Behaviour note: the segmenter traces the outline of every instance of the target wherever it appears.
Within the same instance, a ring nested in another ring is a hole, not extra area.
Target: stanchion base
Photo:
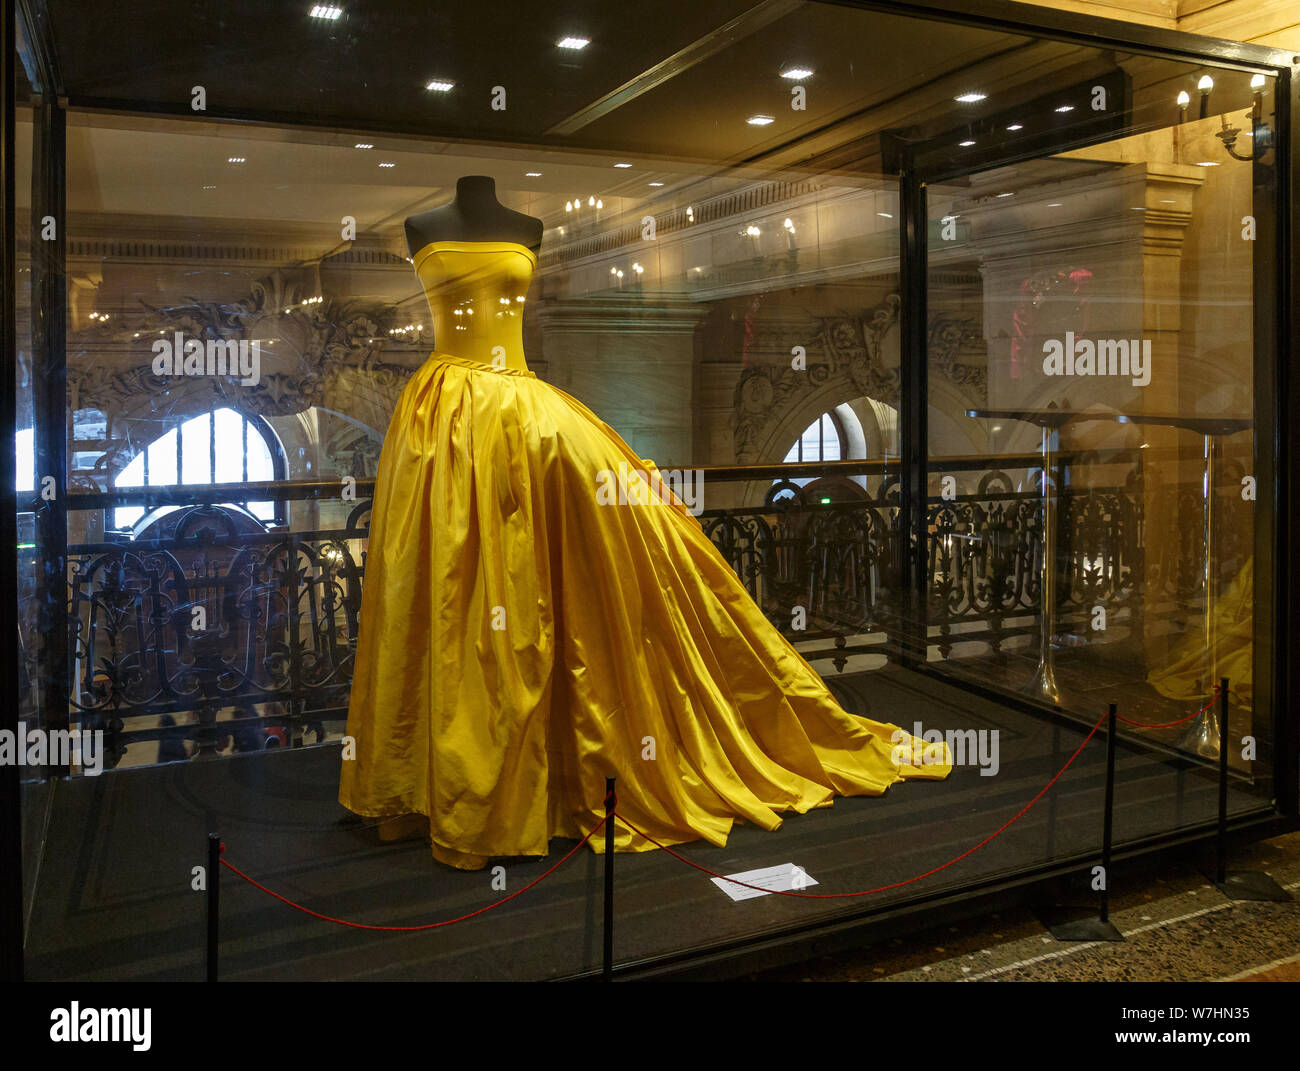
[[[1181,740],[1179,747],[1206,759],[1218,760],[1219,756],[1221,730],[1217,712],[1211,709],[1199,714]]]
[[[1061,699],[1060,692],[1055,677],[1054,668],[1051,664],[1043,662],[1039,665],[1031,682],[1022,689],[1023,693],[1037,700],[1059,706]]]
[[[1213,871],[1210,876],[1216,887],[1221,893],[1230,899],[1241,901],[1290,902],[1295,898],[1267,874],[1261,871],[1238,871],[1228,870],[1226,874],[1226,880],[1222,883],[1215,881]]]
[[[1036,915],[1055,940],[1063,942],[1124,942],[1124,937],[1111,921],[1103,921],[1093,909],[1064,906],[1051,906],[1037,909]]]

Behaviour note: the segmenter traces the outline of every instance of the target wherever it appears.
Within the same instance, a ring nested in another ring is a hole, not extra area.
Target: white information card
[[[773,891],[799,891],[819,883],[793,862],[730,875],[725,878],[711,878],[713,882],[735,901],[739,901],[766,895]],[[760,887],[752,888],[736,884],[730,879]]]

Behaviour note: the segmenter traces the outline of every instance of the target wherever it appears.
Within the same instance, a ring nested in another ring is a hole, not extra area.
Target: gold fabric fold
[[[894,754],[914,754],[911,735],[893,742],[894,726],[846,714],[811,667],[763,615],[698,522],[677,499],[602,505],[597,492],[601,473],[648,469],[627,444],[581,402],[525,371],[435,353],[411,378],[394,412],[379,463],[347,733],[356,740],[356,758],[343,762],[339,802],[362,816],[426,814],[435,855],[454,866],[475,868],[492,856],[546,855],[551,837],[579,838],[592,830],[604,814],[605,777],[617,777],[619,810],[646,832],[668,845],[702,839],[721,846],[737,818],[776,830],[783,814],[829,805],[835,795],[878,795],[905,778],[941,779],[951,771],[947,762],[896,765]],[[639,851],[654,847],[620,825],[615,849]]]

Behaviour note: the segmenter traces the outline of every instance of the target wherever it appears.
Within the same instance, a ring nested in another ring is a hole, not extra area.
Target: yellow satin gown
[[[616,776],[619,811],[664,844],[704,839],[722,846],[737,818],[774,831],[782,813],[829,805],[834,795],[878,795],[903,778],[941,779],[949,774],[948,751],[912,766],[912,736],[891,742],[895,727],[846,714],[818,675],[766,619],[681,500],[653,496],[644,504],[602,504],[597,488],[610,472],[655,470],[582,403],[527,371],[522,348],[523,300],[537,259],[529,248],[511,243],[439,241],[421,249],[413,261],[434,315],[436,350],[405,386],[381,447],[347,732],[355,741],[355,759],[343,761],[339,802],[362,816],[426,815],[435,858],[472,870],[496,856],[546,855],[551,837],[579,838],[592,830],[604,813],[605,776]],[[645,850],[653,846],[619,825],[615,850]]]

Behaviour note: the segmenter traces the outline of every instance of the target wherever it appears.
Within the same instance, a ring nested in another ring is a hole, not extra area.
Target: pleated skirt
[[[616,777],[619,812],[666,845],[699,840],[723,846],[736,819],[775,831],[783,814],[829,805],[834,796],[878,795],[904,778],[941,779],[951,771],[947,761],[920,762],[912,737],[890,725],[845,713],[816,672],[767,620],[692,514],[672,495],[608,495],[610,474],[656,471],[585,405],[528,373],[435,354],[407,382],[382,446],[372,515],[347,733],[354,743],[342,765],[339,802],[361,816],[425,815],[435,857],[459,868],[476,869],[492,857],[547,854],[550,839],[584,837],[604,815],[605,777]],[[615,850],[647,850],[654,846],[619,824]]]

